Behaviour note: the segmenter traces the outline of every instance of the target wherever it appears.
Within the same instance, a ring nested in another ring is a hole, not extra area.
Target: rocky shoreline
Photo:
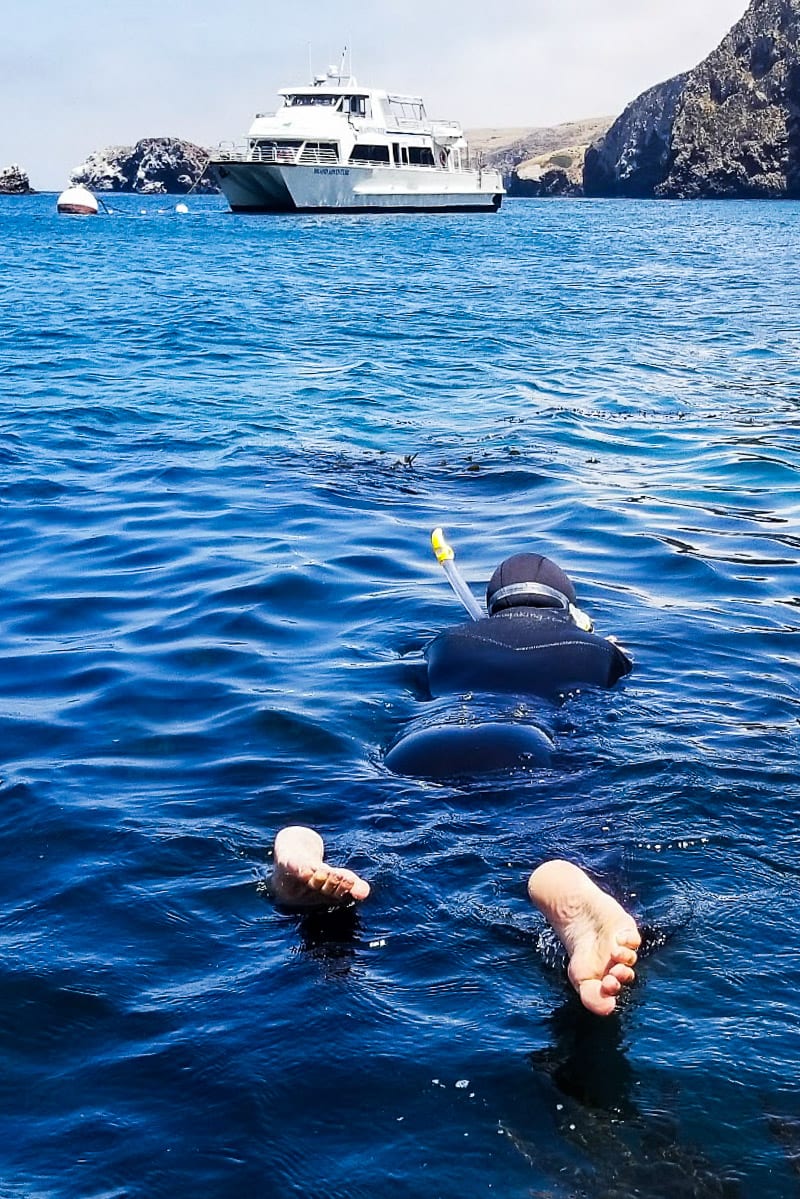
[[[582,196],[638,198],[800,198],[800,3],[796,0],[751,0],[748,10],[707,58],[693,69],[646,90],[617,117],[598,118],[535,129],[475,130],[467,134],[473,157],[501,171],[509,196]],[[207,172],[208,150],[178,138],[144,138],[133,146],[112,146],[94,153],[72,173],[71,182],[98,192],[135,192],[145,194],[213,193],[219,190]],[[0,193],[31,194],[28,176],[16,165],[0,173]]]
[[[584,155],[589,145],[605,134],[614,121],[612,116],[563,123],[557,126],[528,129],[467,131],[467,136],[473,160],[478,156],[488,166],[496,168],[501,172],[509,196],[572,196],[582,194]]]

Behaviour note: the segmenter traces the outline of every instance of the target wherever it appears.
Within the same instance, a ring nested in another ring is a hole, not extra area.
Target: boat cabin
[[[454,122],[432,122],[427,116],[422,98],[360,88],[353,77],[339,75],[333,67],[326,75],[317,76],[312,85],[281,90],[282,103],[274,114],[258,113],[247,137],[247,161],[306,166],[376,166],[448,170],[461,170],[469,168],[468,150],[460,126]]]

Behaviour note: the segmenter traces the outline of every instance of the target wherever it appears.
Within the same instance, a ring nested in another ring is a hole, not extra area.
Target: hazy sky
[[[748,8],[747,0],[474,0],[292,0],[286,5],[270,0],[112,0],[89,4],[58,0],[3,0],[0,56],[0,169],[16,162],[27,171],[35,188],[59,190],[89,153],[111,144],[130,144],[145,136],[181,136],[205,146],[242,137],[255,111],[274,109],[277,87],[308,82],[309,58],[315,73],[338,61],[344,44],[352,47],[353,71],[361,83],[422,95],[431,116],[459,120],[466,128],[546,125],[589,116],[614,115],[646,88],[701,61]]]

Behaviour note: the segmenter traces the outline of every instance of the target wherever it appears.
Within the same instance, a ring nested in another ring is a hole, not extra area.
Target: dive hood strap
[[[497,604],[504,600],[514,597],[539,596],[555,602],[556,606],[567,611],[570,607],[569,599],[562,592],[540,583],[532,582],[513,583],[503,587],[493,593],[489,607],[489,615],[494,614]]]

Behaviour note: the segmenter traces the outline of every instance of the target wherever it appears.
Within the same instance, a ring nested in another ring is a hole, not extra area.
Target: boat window
[[[320,94],[298,94],[285,96],[285,106],[290,107],[321,106],[334,106],[340,98],[336,95]]]
[[[390,159],[388,145],[373,144],[356,144],[353,148],[350,158],[351,163],[357,161],[381,163],[389,163]]]
[[[399,121],[413,121],[420,122],[425,120],[425,109],[421,101],[397,97],[389,97],[389,106],[392,117]]]
[[[367,96],[359,95],[361,96],[345,96],[343,99],[343,111],[352,116],[365,117],[369,115],[367,111]]]
[[[426,146],[410,146],[408,150],[409,162],[411,165],[432,166],[434,165],[433,153],[430,147]]]
[[[297,152],[303,143],[297,140],[260,140],[253,144],[250,153],[253,161],[291,163],[295,161]]]

